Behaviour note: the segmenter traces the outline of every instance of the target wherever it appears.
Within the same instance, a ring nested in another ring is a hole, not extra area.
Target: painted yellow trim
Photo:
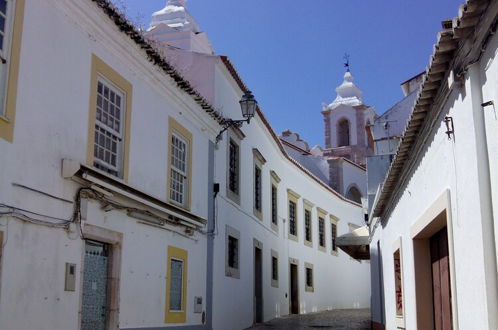
[[[167,165],[168,163],[167,172],[167,200],[172,203],[181,207],[189,211],[191,206],[192,188],[192,163],[193,156],[192,152],[193,148],[193,137],[191,132],[189,131],[172,117],[169,117],[168,142],[168,148]],[[171,200],[170,196],[171,162],[171,149],[172,145],[171,144],[173,131],[180,135],[187,140],[188,148],[188,161],[187,165],[188,169],[187,178],[187,196],[185,205],[179,205]]]
[[[188,256],[188,251],[172,246],[168,246],[167,272],[166,291],[165,323],[186,323],[186,306],[187,294]],[[171,259],[178,259],[183,261],[184,268],[183,268],[182,291],[182,311],[170,311],[170,296],[171,284],[170,280],[171,276]]]
[[[15,119],[17,100],[18,79],[19,75],[20,58],[23,28],[24,16],[25,0],[15,0],[15,7],[14,20],[12,30],[12,36],[9,61],[10,61],[8,72],[6,96],[5,109],[5,119],[0,117],[0,138],[12,143],[13,141]]]
[[[131,129],[132,94],[133,91],[132,84],[122,76],[94,54],[92,54],[91,80],[90,87],[89,116],[88,132],[87,151],[87,165],[93,168],[94,162],[94,141],[96,114],[97,94],[97,84],[99,75],[108,80],[122,91],[125,95],[125,120],[123,156],[123,180],[128,183],[129,165],[129,152]]]

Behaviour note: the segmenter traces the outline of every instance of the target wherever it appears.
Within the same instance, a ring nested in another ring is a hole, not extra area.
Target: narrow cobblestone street
[[[322,329],[345,330],[359,330],[370,329],[370,309],[346,309],[344,310],[337,310],[306,314],[302,315],[294,315],[277,318],[265,323],[250,328],[251,330],[280,329]]]

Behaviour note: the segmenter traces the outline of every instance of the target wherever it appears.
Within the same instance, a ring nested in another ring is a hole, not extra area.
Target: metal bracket
[[[448,139],[451,140],[451,136],[452,134],[454,138],[454,129],[453,118],[449,116],[445,116],[444,120],[447,129],[445,133],[448,135]]]
[[[242,120],[235,120],[227,119],[223,125],[223,127],[221,131],[219,133],[216,138],[216,143],[217,143],[222,139],[222,135],[228,128],[233,127],[240,128],[244,122],[250,123],[250,118]]]

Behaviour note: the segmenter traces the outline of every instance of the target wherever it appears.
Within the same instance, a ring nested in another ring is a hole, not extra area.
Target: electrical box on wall
[[[65,291],[70,291],[74,292],[75,291],[76,277],[76,264],[70,263],[66,263],[65,272]]]
[[[194,313],[202,313],[202,309],[203,301],[202,303],[203,298],[201,297],[194,297]]]

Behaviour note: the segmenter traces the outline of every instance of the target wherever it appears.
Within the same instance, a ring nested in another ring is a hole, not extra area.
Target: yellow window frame
[[[166,298],[165,319],[165,323],[186,323],[186,308],[187,292],[188,256],[188,251],[183,249],[178,248],[173,246],[168,246],[167,270],[166,289]],[[182,311],[170,311],[170,305],[171,281],[170,283],[171,275],[171,259],[183,260],[182,297]]]
[[[21,47],[23,27],[24,17],[25,0],[16,0],[15,5],[14,20],[13,24],[8,73],[7,82],[4,117],[0,117],[0,138],[12,143],[13,141],[16,107],[18,84],[20,60]]]
[[[128,182],[129,166],[129,152],[131,129],[132,94],[133,90],[132,84],[116,71],[108,65],[96,55],[92,54],[90,95],[89,112],[88,138],[87,145],[87,165],[93,168],[94,162],[94,140],[96,115],[98,77],[101,76],[108,80],[117,87],[123,91],[125,99],[125,121],[124,126],[122,171],[123,175],[122,177],[123,181]]]
[[[189,211],[191,207],[192,187],[192,163],[193,156],[192,152],[193,144],[193,134],[172,117],[169,117],[168,146],[167,165],[167,201],[172,203]],[[183,205],[179,205],[178,203],[171,201],[171,158],[172,138],[173,132],[175,132],[186,140],[188,145],[187,174],[187,195],[185,198],[186,203]]]

